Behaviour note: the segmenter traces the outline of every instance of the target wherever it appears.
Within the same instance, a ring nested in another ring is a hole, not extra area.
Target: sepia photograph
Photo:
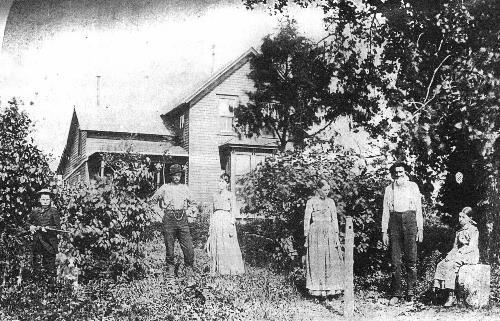
[[[0,321],[228,320],[327,321],[500,320],[500,0],[0,0]]]

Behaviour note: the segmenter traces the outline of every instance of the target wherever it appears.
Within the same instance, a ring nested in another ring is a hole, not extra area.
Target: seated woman
[[[435,274],[434,281],[434,286],[435,290],[442,289],[448,291],[448,298],[444,306],[448,307],[454,305],[456,301],[454,290],[455,290],[455,284],[459,269],[462,265],[471,264],[477,264],[479,261],[478,236],[479,237],[478,229],[473,225],[477,224],[468,216],[472,213],[471,207],[465,207],[459,214],[459,221],[461,228],[456,234],[455,240],[453,248],[448,254],[445,259],[438,263]]]

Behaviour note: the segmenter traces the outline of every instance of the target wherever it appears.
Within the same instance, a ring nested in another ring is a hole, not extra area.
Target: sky
[[[265,35],[276,31],[280,17],[271,15],[263,8],[247,11],[240,1],[230,0],[221,1],[211,0],[185,2],[180,0],[14,0],[10,12],[6,9],[8,0],[0,0],[0,34],[4,35],[0,55],[0,101],[4,106],[6,101],[15,96],[24,101],[24,108],[35,123],[34,139],[40,149],[53,156],[51,167],[55,169],[66,142],[73,108],[91,110],[106,108],[118,113],[140,114],[141,110],[160,112],[192,86],[243,53],[250,47],[259,48],[262,39]],[[324,34],[321,11],[314,9],[292,9],[289,14],[298,21],[299,30],[305,35],[313,39],[318,39]],[[100,107],[97,106],[97,75],[100,76]]]

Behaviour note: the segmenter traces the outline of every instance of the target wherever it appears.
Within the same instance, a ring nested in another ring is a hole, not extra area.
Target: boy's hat
[[[46,188],[39,190],[37,193],[37,195],[48,194],[50,196],[54,195],[53,194],[51,190],[47,188]]]

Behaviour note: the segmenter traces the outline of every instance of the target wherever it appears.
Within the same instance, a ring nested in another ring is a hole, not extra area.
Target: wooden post
[[[344,278],[345,282],[344,293],[344,316],[349,318],[353,317],[354,313],[354,295],[353,272],[353,254],[354,240],[353,221],[351,216],[346,216],[345,239],[345,268],[344,272],[345,274]]]

